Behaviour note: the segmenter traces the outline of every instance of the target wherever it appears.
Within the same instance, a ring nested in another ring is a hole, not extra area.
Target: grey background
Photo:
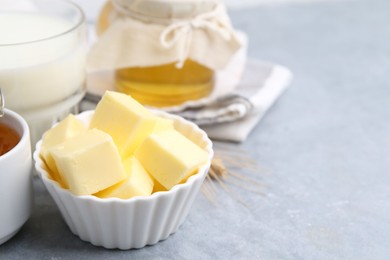
[[[263,6],[231,11],[234,26],[247,32],[250,38],[249,57],[280,63],[290,68],[295,76],[293,84],[253,131],[247,141],[241,144],[227,144],[234,150],[246,150],[246,156],[254,158],[262,169],[255,171],[239,169],[237,171],[264,184],[263,188],[258,188],[265,196],[247,190],[254,185],[242,188],[229,183],[230,194],[218,187],[215,206],[203,194],[199,195],[188,217],[177,233],[156,245],[130,251],[108,250],[81,241],[69,231],[40,180],[34,180],[35,194],[35,205],[32,217],[15,237],[0,247],[0,259],[71,259],[104,258],[126,259],[130,258],[155,259],[390,259],[390,159],[390,88],[389,84],[390,64],[390,0],[358,0],[354,1],[333,1]],[[247,205],[241,203],[231,194],[238,194]]]

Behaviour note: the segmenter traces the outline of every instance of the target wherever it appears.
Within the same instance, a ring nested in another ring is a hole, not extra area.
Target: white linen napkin
[[[240,142],[245,141],[252,130],[265,114],[291,83],[292,77],[290,70],[285,67],[275,64],[248,59],[246,68],[241,81],[232,94],[228,95],[223,103],[217,103],[216,105],[208,106],[206,104],[204,110],[200,109],[198,115],[196,110],[177,112],[190,119],[189,114],[194,113],[191,117],[197,117],[194,121],[199,121],[200,127],[206,131],[210,138],[217,140]],[[207,115],[207,118],[199,119],[200,115]],[[224,104],[219,110],[218,104]]]

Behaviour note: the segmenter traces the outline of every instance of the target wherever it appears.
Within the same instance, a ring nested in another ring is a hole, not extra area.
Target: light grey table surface
[[[249,57],[281,63],[290,68],[295,76],[292,86],[262,120],[245,142],[239,145],[229,144],[233,149],[244,149],[264,170],[258,172],[239,170],[237,171],[263,183],[264,187],[259,189],[264,196],[233,185],[228,186],[235,192],[240,195],[248,206],[244,206],[222,189],[218,187],[217,204],[213,205],[200,193],[186,220],[177,233],[156,245],[130,251],[108,250],[83,242],[70,232],[40,180],[34,180],[35,196],[34,212],[22,229],[14,238],[0,247],[0,259],[75,259],[102,258],[127,259],[131,258],[154,259],[390,259],[390,109],[390,0],[358,0],[353,1],[329,1],[310,3],[264,6],[231,12],[232,19],[236,27],[247,32],[250,38]]]

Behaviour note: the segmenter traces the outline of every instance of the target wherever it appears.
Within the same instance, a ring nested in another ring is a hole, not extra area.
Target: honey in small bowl
[[[1,156],[9,151],[17,145],[20,140],[20,137],[18,133],[13,129],[9,126],[3,123],[0,123],[0,156]]]

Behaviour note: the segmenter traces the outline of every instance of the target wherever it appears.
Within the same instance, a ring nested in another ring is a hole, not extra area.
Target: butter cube
[[[110,135],[96,129],[92,129],[85,132],[65,141],[49,150],[55,162],[59,172],[68,184],[70,191],[77,195],[86,195],[93,194],[117,183],[126,178],[126,173],[121,161],[120,156]]]
[[[178,183],[194,173],[195,173],[198,168],[207,161],[207,153],[176,130],[172,129],[164,131],[152,133],[139,147],[136,151],[135,155],[149,173],[163,186],[168,190]]]
[[[59,173],[56,166],[54,161],[49,152],[49,149],[73,137],[86,131],[87,129],[85,125],[74,116],[75,115],[70,114],[64,119],[60,122],[54,127],[47,131],[44,135],[42,139],[41,150],[41,156],[45,162],[50,171],[52,178],[65,188],[67,187],[67,183],[63,179]]]
[[[118,149],[122,159],[128,158],[145,138],[153,131],[157,117],[135,100],[128,95],[111,91],[106,91],[101,100],[98,104],[95,112],[92,118],[89,128],[97,128],[111,135]]]
[[[157,117],[154,129],[153,128],[153,132],[158,132],[167,130],[174,129],[174,125],[173,120],[160,117]]]
[[[102,191],[101,191],[94,195],[101,198],[115,197],[119,198],[126,199],[137,196],[147,196],[151,194],[153,189],[153,181],[152,179],[138,160],[133,156],[132,156],[122,162],[128,177],[124,180]]]

